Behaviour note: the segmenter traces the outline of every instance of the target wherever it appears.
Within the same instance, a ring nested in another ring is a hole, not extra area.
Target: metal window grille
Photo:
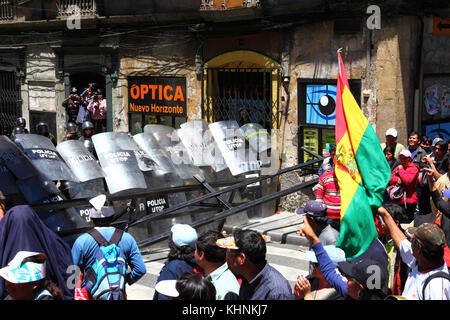
[[[12,20],[14,19],[17,5],[17,0],[0,0],[0,21],[7,21]]]
[[[58,17],[65,17],[70,16],[75,13],[79,13],[82,17],[83,16],[97,15],[97,7],[96,0],[60,0],[57,2],[58,12]]]
[[[21,108],[20,92],[20,88],[16,78],[16,73],[14,72],[0,71],[0,133],[8,136],[10,135],[16,123],[16,119],[22,115]]]
[[[278,128],[279,118],[279,112],[280,70],[277,68],[207,68],[203,79],[205,94],[203,95],[202,108],[202,117],[209,122],[214,122],[226,120],[236,120],[240,126],[246,123],[258,123],[268,130]]]

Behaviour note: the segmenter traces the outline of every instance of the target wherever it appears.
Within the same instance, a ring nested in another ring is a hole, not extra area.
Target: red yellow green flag
[[[371,208],[381,206],[384,191],[391,175],[391,170],[386,160],[375,132],[355,100],[350,90],[346,73],[340,53],[338,51],[339,68],[336,99],[336,123],[335,127],[336,145],[336,164],[335,171],[341,195],[341,221],[340,234],[336,245],[345,251],[347,259],[351,260],[363,253],[377,237],[377,233]]]

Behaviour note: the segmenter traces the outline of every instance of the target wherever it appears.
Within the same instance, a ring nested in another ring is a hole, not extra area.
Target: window
[[[335,104],[336,98],[337,80],[327,79],[298,79],[298,91],[299,95],[298,102],[298,122],[299,126],[298,135],[298,145],[306,148],[320,155],[324,155],[329,149],[330,145],[335,144]],[[356,100],[360,105],[360,93],[361,87],[360,80],[350,80],[349,85]],[[298,157],[300,164],[315,158],[311,155],[299,149]],[[319,167],[316,164],[314,171]]]

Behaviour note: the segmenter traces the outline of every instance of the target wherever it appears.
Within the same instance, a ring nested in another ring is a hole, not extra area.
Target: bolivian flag
[[[340,53],[338,51],[339,68],[336,99],[336,123],[335,127],[336,145],[336,166],[335,171],[341,195],[341,221],[340,234],[336,245],[345,251],[347,259],[351,260],[363,253],[377,237],[377,233],[371,207],[379,207],[382,203],[383,194],[391,175],[391,170],[386,160],[375,132],[362,112],[350,90],[346,74]]]

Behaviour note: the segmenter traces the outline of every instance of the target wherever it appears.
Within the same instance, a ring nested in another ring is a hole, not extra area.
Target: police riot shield
[[[78,178],[80,182],[83,182],[100,178],[105,177],[102,169],[96,160],[92,153],[87,150],[82,141],[76,140],[69,140],[59,143],[56,148],[58,152],[72,171],[74,175]]]
[[[79,181],[70,170],[57,151],[55,147],[49,138],[35,134],[20,134],[16,136],[16,140],[23,148],[25,152],[31,159],[33,163],[39,170],[44,180],[58,180]]]
[[[16,180],[14,176],[8,168],[6,164],[11,155],[15,148],[13,149],[11,144],[12,142],[7,137],[2,135],[0,138],[0,189],[4,195],[8,195],[20,193],[20,191],[16,184],[15,180]]]
[[[222,121],[209,124],[209,128],[219,149],[224,157],[225,161],[233,176],[253,171],[260,170],[260,166],[257,160],[256,153],[249,148],[246,142],[244,133],[235,120],[230,120],[228,121]]]
[[[251,148],[258,153],[265,151],[270,148],[270,145],[268,137],[270,136],[268,130],[264,129],[262,125],[255,123],[246,123],[241,128],[245,136],[245,139],[248,141]]]
[[[105,174],[105,178],[109,191],[111,194],[131,189],[145,189],[147,186],[143,175],[139,167],[134,151],[130,146],[131,137],[128,136],[128,133],[122,132],[106,132],[104,133],[96,134],[92,136],[93,143],[101,166]]]
[[[151,133],[145,132],[133,136],[134,141],[138,144],[141,149],[146,153],[157,166],[157,170],[161,171],[162,174],[171,173],[175,173],[176,169],[173,163],[170,158],[170,156],[167,151],[161,148],[161,147]]]
[[[152,134],[156,141],[162,149],[166,150],[170,156],[170,158],[174,165],[178,174],[181,178],[186,180],[191,179],[197,174],[203,176],[200,169],[193,164],[186,149],[181,142],[176,130],[174,128],[162,125],[146,125],[143,132]]]
[[[207,122],[204,120],[194,120],[182,124],[180,129],[177,130],[178,135],[192,160],[193,164],[196,166],[210,166],[217,172],[221,171],[227,168],[225,161],[216,144],[209,130]]]

